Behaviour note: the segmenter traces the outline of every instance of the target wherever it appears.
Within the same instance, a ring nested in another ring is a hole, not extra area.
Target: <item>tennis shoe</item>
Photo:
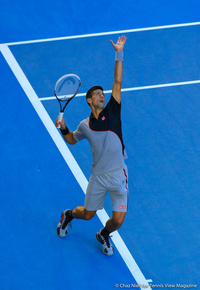
[[[105,255],[109,256],[113,255],[114,251],[112,244],[110,242],[109,236],[107,237],[103,237],[105,236],[101,235],[102,228],[100,231],[96,233],[96,237],[97,239],[101,244],[101,250]]]
[[[71,225],[71,219],[66,216],[66,215],[69,210],[64,210],[61,215],[61,217],[60,221],[57,226],[57,235],[62,238],[63,238],[67,235],[69,226]]]

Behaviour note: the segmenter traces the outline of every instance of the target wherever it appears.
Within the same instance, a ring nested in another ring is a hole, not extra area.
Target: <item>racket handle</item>
[[[58,122],[61,122],[63,117],[64,112],[60,112],[58,118]],[[60,128],[60,124],[59,124],[57,128]]]

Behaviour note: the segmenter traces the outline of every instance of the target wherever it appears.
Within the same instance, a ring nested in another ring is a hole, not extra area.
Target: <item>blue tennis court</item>
[[[1,184],[1,224],[0,233],[1,259],[0,288],[4,290],[17,289],[95,289],[136,288],[147,289],[167,288],[198,289],[200,280],[200,231],[199,195],[200,185],[200,101],[199,97],[200,83],[200,25],[198,11],[200,5],[194,1],[175,1],[161,4],[157,1],[150,3],[142,1],[107,3],[106,11],[98,4],[88,1],[81,3],[61,0],[56,4],[64,5],[63,9],[43,0],[44,7],[30,2],[27,7],[22,2],[11,11],[7,2],[2,11],[2,31],[0,48],[1,86]],[[107,102],[111,93],[114,76],[114,53],[109,39],[116,41],[121,34],[128,36],[124,52],[124,60],[122,98],[122,120],[124,141],[128,157],[126,162],[129,172],[129,209],[124,224],[112,237],[116,253],[111,257],[103,256],[94,235],[112,214],[111,198],[106,198],[104,207],[91,221],[73,220],[69,235],[62,240],[56,236],[56,227],[63,209],[75,207],[84,203],[85,191],[90,174],[92,156],[88,141],[81,141],[74,146],[66,145],[54,124],[59,111],[59,104],[53,95],[55,83],[59,77],[67,73],[74,73],[80,76],[82,83],[79,93],[65,111],[65,119],[70,130],[75,130],[81,120],[90,115],[90,109],[85,100],[85,94],[90,87],[97,84],[103,86]],[[131,19],[131,10],[138,15]],[[121,22],[117,20],[121,10]]]

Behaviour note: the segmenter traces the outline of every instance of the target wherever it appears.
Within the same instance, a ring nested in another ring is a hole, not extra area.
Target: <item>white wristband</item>
[[[115,51],[115,61],[123,61],[123,51]]]

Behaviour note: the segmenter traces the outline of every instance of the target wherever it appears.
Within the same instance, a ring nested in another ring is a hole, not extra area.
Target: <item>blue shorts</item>
[[[128,173],[126,165],[123,167],[114,171],[108,173],[96,175],[92,173],[90,177],[86,193],[84,208],[89,211],[94,211],[98,210],[103,209],[104,201],[107,193],[109,190],[112,204],[113,211],[120,212],[127,212],[128,206]]]

